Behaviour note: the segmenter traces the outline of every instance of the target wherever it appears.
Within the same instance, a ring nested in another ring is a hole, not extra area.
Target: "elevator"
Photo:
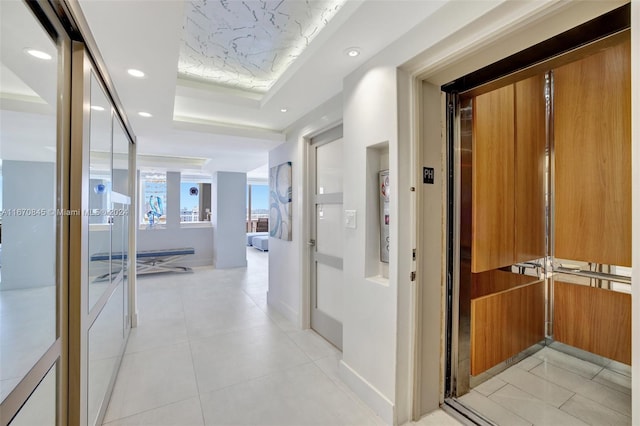
[[[447,95],[448,184],[447,301],[445,394],[455,406],[458,399],[541,350],[551,350],[603,368],[630,373],[631,355],[631,97],[629,9],[627,5],[441,87]]]

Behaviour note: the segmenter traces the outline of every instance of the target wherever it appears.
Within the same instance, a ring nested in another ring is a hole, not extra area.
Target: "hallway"
[[[140,326],[132,330],[119,374],[105,419],[106,425],[220,425],[224,424],[319,425],[383,425],[382,421],[339,380],[337,371],[340,352],[310,330],[301,331],[266,304],[268,254],[247,248],[248,268],[217,270],[210,267],[197,268],[191,274],[155,274],[138,278]],[[442,412],[436,412],[437,424],[458,424]]]

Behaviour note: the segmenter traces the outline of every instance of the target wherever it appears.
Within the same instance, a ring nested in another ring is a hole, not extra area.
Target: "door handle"
[[[314,239],[310,239],[307,244],[310,246],[315,246],[316,244],[316,240]]]

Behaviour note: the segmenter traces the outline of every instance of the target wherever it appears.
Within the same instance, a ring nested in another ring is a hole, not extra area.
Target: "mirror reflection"
[[[88,334],[88,418],[91,425],[96,423],[102,404],[106,404],[105,396],[114,371],[117,365],[122,345],[124,341],[123,314],[123,284],[119,284],[97,319],[91,327]]]
[[[111,269],[109,252],[110,248],[110,218],[109,214],[112,176],[111,169],[112,132],[111,127],[111,107],[108,100],[96,78],[92,72],[91,77],[90,141],[90,159],[88,199],[89,203],[89,254],[90,258],[89,267],[89,282],[88,301],[90,310],[108,287],[111,281],[110,273]]]
[[[54,342],[56,338],[56,207],[56,173],[57,133],[56,124],[57,108],[58,48],[22,2],[2,2],[0,33],[0,125],[0,401],[7,396]],[[43,52],[50,59],[39,59],[27,53],[24,46]]]

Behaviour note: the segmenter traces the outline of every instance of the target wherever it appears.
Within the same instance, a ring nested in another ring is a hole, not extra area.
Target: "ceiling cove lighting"
[[[152,114],[151,114],[147,112],[139,112],[138,115],[139,115],[146,118],[152,117]]]
[[[128,69],[127,72],[130,75],[137,78],[143,78],[145,75],[146,74],[142,71],[135,69]]]
[[[25,53],[29,54],[29,55],[42,60],[51,60],[52,56],[49,54],[45,52],[38,50],[29,48],[25,48],[27,49],[24,49]]]
[[[360,49],[356,47],[351,47],[345,50],[345,54],[350,57],[356,57],[360,55]]]

